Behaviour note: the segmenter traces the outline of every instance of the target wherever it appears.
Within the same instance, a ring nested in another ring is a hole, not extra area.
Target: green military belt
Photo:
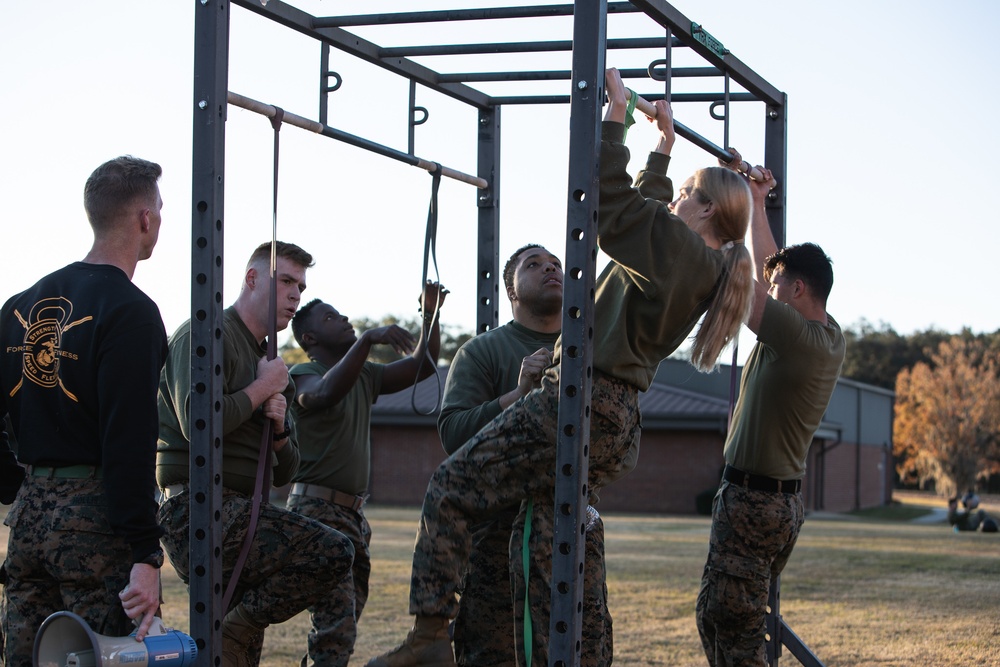
[[[85,479],[92,478],[101,479],[103,476],[103,470],[100,466],[86,465],[61,466],[56,467],[50,466],[29,466],[29,474],[35,477],[41,477],[71,479]]]

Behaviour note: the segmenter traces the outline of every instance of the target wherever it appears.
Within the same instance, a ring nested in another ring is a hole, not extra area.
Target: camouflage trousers
[[[301,660],[302,667],[329,666],[346,667],[353,652],[357,634],[357,624],[368,598],[371,564],[369,547],[371,542],[371,528],[363,513],[317,498],[294,494],[289,496],[287,503],[288,509],[313,519],[345,535],[354,546],[354,559],[350,574],[342,579],[332,591],[309,608],[312,626],[307,639],[307,653]]]
[[[456,595],[471,552],[471,529],[501,509],[518,505],[527,498],[535,499],[535,507],[552,507],[554,500],[558,398],[558,372],[551,368],[543,378],[542,387],[522,398],[498,416],[438,467],[431,479],[425,498],[414,552],[410,597],[410,614],[455,617],[459,611]],[[634,387],[599,373],[595,375],[592,387],[588,487],[595,493],[608,480],[617,478],[625,466],[634,441],[639,437],[638,390]],[[547,620],[543,634],[533,655],[533,664],[547,665]],[[546,618],[550,602],[548,589],[537,599],[533,588],[530,605]],[[551,569],[550,555],[541,550],[538,567]],[[541,521],[551,521],[551,514],[543,511]]]
[[[517,662],[520,667],[528,666],[525,641],[525,594],[529,591],[532,645],[531,650],[531,665],[548,665],[548,652],[550,620],[549,606],[551,590],[551,555],[554,533],[554,507],[550,498],[547,502],[532,502],[531,523],[528,538],[529,560],[529,577],[526,585],[523,565],[523,543],[526,521],[526,508],[524,504],[513,531],[510,544],[514,598]],[[589,522],[585,534],[585,548],[581,651],[580,667],[606,667],[612,664],[613,652],[612,620],[607,604],[607,595],[603,521],[593,507],[588,507]]]
[[[460,589],[459,612],[454,625],[454,645],[457,664],[463,667],[495,667],[526,663],[524,647],[524,603],[526,590],[522,554],[525,517],[515,508],[502,511],[492,520],[476,527],[473,532],[469,564]],[[585,537],[584,603],[581,667],[603,667],[611,664],[613,640],[605,577],[603,521],[594,508],[588,508],[591,518]],[[531,531],[529,535],[530,575],[534,600],[547,599],[550,587],[552,523],[543,521],[533,506]],[[545,641],[548,634],[548,607],[531,609],[534,642]],[[536,546],[540,539],[542,548]]]
[[[462,667],[484,667],[509,666],[515,664],[513,602],[511,588],[511,566],[508,552],[512,526],[518,514],[518,507],[502,509],[489,520],[473,527],[469,562],[460,587],[459,611],[454,624],[453,635],[456,663]]]
[[[115,536],[108,521],[103,481],[99,479],[52,479],[27,476],[5,521],[10,530],[5,571],[3,627],[5,664],[10,667],[31,667],[33,646],[39,626],[53,612],[68,610],[80,615],[96,633],[112,636],[128,636],[134,626],[123,610],[118,594],[128,583],[133,558],[130,546],[121,538]]]
[[[355,551],[351,541],[342,534],[311,519],[268,503],[262,503],[255,534],[231,606],[240,603],[251,621],[261,627],[285,621],[329,595],[349,574]],[[159,508],[158,521],[167,532],[161,540],[172,564],[183,581],[189,582],[189,495],[186,491],[166,499]],[[228,584],[249,526],[252,503],[250,497],[224,488],[222,510],[222,544],[223,586]]]
[[[756,491],[723,481],[714,500],[709,552],[697,601],[696,619],[703,646],[710,665],[714,667],[763,667],[767,665],[765,653],[765,621],[770,583],[780,575],[792,551],[804,519],[802,495]]]

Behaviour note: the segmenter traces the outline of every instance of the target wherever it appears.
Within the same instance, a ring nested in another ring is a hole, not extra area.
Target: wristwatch
[[[283,431],[279,433],[273,433],[273,441],[279,441],[288,438],[291,434],[291,427],[289,422],[286,417],[283,424]]]
[[[150,565],[156,568],[161,568],[164,563],[164,553],[162,549],[158,548],[157,550],[151,553],[138,563]]]

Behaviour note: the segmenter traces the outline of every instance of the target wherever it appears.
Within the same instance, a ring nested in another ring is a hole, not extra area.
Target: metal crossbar
[[[432,161],[417,157],[333,128],[284,110],[283,122],[318,134],[330,137],[349,144],[420,168],[432,173],[440,167],[442,176],[473,185],[481,189],[486,189],[489,185],[485,179],[470,175],[457,170],[442,166]],[[277,107],[228,91],[227,98],[229,104],[272,118],[277,114]]]

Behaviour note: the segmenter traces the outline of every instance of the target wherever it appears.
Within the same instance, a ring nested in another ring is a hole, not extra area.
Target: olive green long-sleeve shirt
[[[502,411],[499,397],[517,387],[522,359],[543,347],[553,349],[558,333],[538,333],[512,320],[505,325],[480,334],[466,342],[458,351],[451,365],[445,387],[438,423],[438,428],[444,450],[451,455]]]
[[[248,495],[253,494],[262,434],[267,418],[258,410],[254,410],[249,397],[243,389],[255,380],[258,362],[267,352],[254,338],[235,310],[231,307],[224,310],[222,375],[223,387],[223,486]],[[168,357],[161,374],[158,397],[159,435],[157,446],[157,482],[161,488],[189,481],[191,380],[190,373],[190,356],[191,334],[189,320],[170,339]],[[272,483],[277,486],[288,483],[299,465],[299,452],[294,428],[288,443],[277,453],[272,452]],[[290,406],[295,393],[291,380],[283,393]]]
[[[645,197],[634,187],[626,170],[630,153],[622,141],[624,124],[604,121],[602,129],[598,246],[612,259],[596,282],[593,367],[645,391],[650,386],[659,362],[670,355],[688,336],[708,306],[723,268],[723,253],[709,246],[679,218],[670,213],[662,201]]]

